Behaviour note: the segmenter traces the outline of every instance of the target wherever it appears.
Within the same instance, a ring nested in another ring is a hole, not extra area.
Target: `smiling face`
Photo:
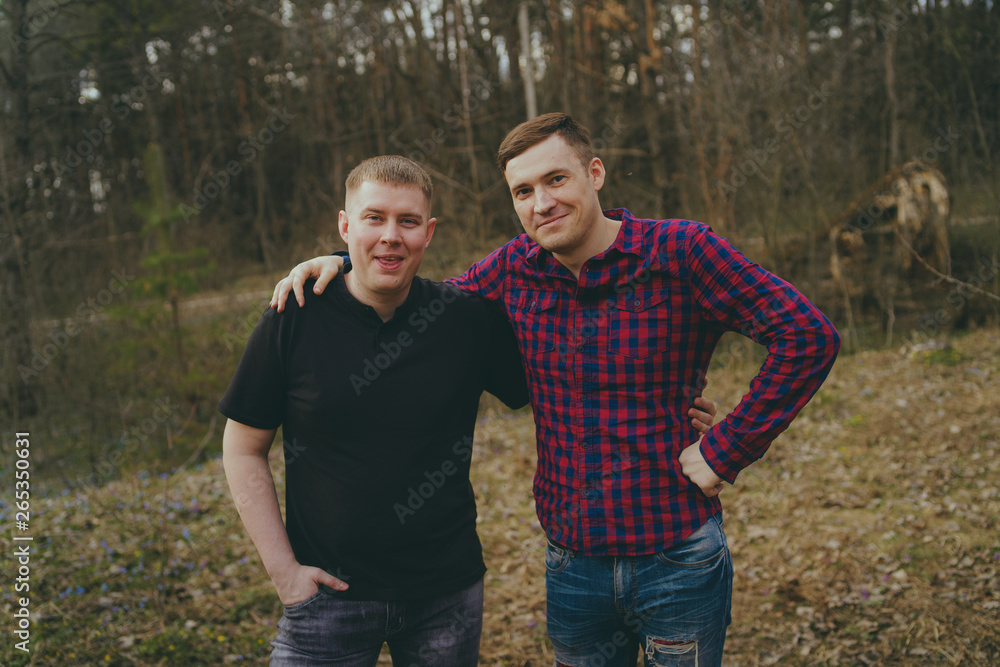
[[[526,233],[536,242],[558,257],[588,258],[602,250],[603,217],[598,196],[605,179],[605,171],[602,162],[596,156],[585,165],[579,156],[560,135],[554,134],[507,161],[504,172],[517,214]]]
[[[375,308],[383,319],[389,319],[396,307],[405,301],[412,281],[420,265],[424,252],[433,236],[436,220],[429,217],[430,201],[418,186],[365,181],[347,196],[346,210],[339,212],[339,232],[347,244],[353,269],[345,275],[348,288],[357,299]]]

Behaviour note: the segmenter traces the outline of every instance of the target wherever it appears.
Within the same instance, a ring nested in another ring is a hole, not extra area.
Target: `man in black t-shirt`
[[[514,409],[525,405],[528,397],[518,348],[506,318],[470,293],[415,277],[437,221],[429,216],[432,181],[417,164],[396,155],[361,162],[348,176],[346,209],[339,214],[339,231],[348,244],[353,268],[321,296],[310,297],[308,307],[265,312],[250,338],[235,375],[219,407],[229,419],[224,436],[224,465],[236,506],[285,608],[273,646],[272,665],[375,665],[384,641],[388,643],[396,665],[476,665],[481,627],[484,563],[476,528],[476,506],[468,474],[479,395],[488,390]],[[286,483],[286,525],[282,521],[267,455],[279,425],[283,428]]]

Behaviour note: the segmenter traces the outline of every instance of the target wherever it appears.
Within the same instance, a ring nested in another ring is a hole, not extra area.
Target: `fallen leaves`
[[[1000,663],[1000,367],[997,330],[957,338],[944,361],[898,352],[868,352],[841,357],[823,389],[766,455],[723,492],[726,526],[736,572],[726,665],[786,665],[991,665]],[[233,507],[219,460],[196,469],[165,476],[142,475],[78,493],[33,500],[46,536],[36,542],[32,561],[39,563],[31,593],[38,634],[34,664],[160,664],[265,662],[281,606]],[[481,665],[551,665],[553,654],[545,634],[544,537],[537,523],[531,490],[535,461],[534,425],[529,411],[489,413],[479,421],[472,474],[480,515],[479,529],[488,566]],[[737,403],[757,369],[732,366],[710,372],[709,394],[724,413]],[[9,646],[0,647],[0,662],[12,663]],[[276,481],[283,485],[281,461],[273,461]],[[7,609],[12,594],[5,591],[0,606]]]

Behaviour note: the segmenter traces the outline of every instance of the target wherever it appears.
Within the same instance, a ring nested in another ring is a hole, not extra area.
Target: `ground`
[[[771,450],[723,492],[725,524],[735,564],[733,619],[727,642],[727,665],[836,665],[877,664],[990,665],[1000,663],[1000,363],[998,330],[990,328],[954,338],[947,342],[841,356],[825,386]],[[16,650],[13,632],[16,596],[6,576],[0,605],[5,640],[0,650],[0,664],[209,665],[246,662],[264,664],[280,611],[274,592],[232,506],[219,459],[167,475],[141,474],[77,493],[33,498],[30,592],[30,654]],[[480,530],[488,566],[482,665],[550,665],[553,654],[545,636],[543,540],[530,498],[535,448],[530,411],[506,412],[486,404],[478,431],[473,477],[480,510]],[[736,404],[757,369],[737,343],[722,350],[707,391],[725,413]],[[5,524],[13,521],[13,507],[0,506]],[[281,483],[280,456],[272,464]],[[6,573],[14,572],[13,558],[7,558]]]

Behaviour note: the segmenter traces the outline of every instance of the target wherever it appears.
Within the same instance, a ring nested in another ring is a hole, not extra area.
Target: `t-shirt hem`
[[[452,579],[445,583],[438,583],[426,586],[397,588],[351,587],[337,596],[354,601],[388,601],[420,599],[448,595],[465,589],[482,579],[487,569],[484,565],[465,576],[456,579]]]

